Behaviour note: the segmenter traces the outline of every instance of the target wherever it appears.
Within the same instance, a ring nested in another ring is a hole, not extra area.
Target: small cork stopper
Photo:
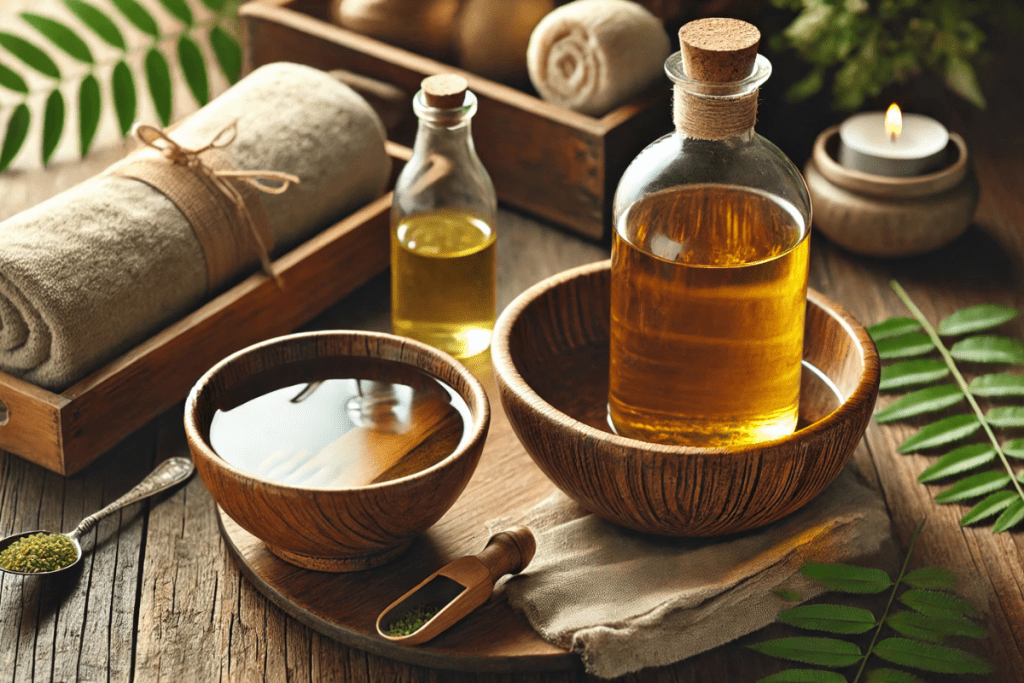
[[[429,106],[444,109],[456,108],[463,104],[468,87],[468,83],[465,78],[452,74],[440,74],[425,78],[421,84],[426,102]]]
[[[703,82],[726,83],[742,80],[752,73],[760,39],[760,31],[754,26],[741,20],[724,18],[706,18],[687,23],[679,31],[679,35],[684,69],[689,78]]]

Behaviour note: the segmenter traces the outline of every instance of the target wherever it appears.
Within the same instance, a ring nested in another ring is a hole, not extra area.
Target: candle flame
[[[896,141],[902,130],[902,114],[900,108],[897,104],[892,103],[886,112],[884,124],[886,133],[892,141]]]

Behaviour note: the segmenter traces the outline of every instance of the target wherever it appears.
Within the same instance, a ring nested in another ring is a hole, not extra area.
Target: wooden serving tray
[[[499,402],[488,353],[464,363],[483,383],[491,402],[491,422],[485,447],[475,473],[463,494],[445,516],[395,560],[374,569],[336,574],[312,571],[293,566],[270,553],[262,542],[237,525],[228,515],[218,508],[222,536],[239,569],[259,591],[287,613],[322,634],[350,646],[402,662],[442,669],[480,672],[545,671],[583,667],[578,656],[541,640],[522,614],[513,610],[500,592],[437,638],[420,645],[406,645],[386,640],[376,633],[375,622],[380,612],[430,574],[458,557],[480,552],[490,535],[484,524],[493,519],[520,514],[556,490],[534,463],[515,435]]]
[[[284,286],[279,288],[262,273],[254,274],[170,326],[60,393],[54,393],[0,371],[0,447],[57,473],[70,476],[149,421],[184,398],[201,375],[220,359],[252,343],[288,332],[305,323],[389,265],[390,192],[324,230],[273,262]],[[411,153],[408,148],[389,142],[387,148],[395,175]]]
[[[519,90],[334,25],[328,21],[328,0],[256,0],[242,5],[239,11],[242,25],[245,73],[271,61],[299,62],[327,70],[342,69],[395,86],[405,94],[404,109],[409,115],[389,130],[389,138],[410,146],[417,124],[411,112],[411,100],[424,77],[440,73],[458,73],[465,77],[480,103],[472,125],[475,148],[493,180],[499,199],[597,240],[610,237],[612,200],[619,179],[628,164],[647,144],[671,130],[669,84],[660,82],[646,94],[598,118],[563,109]]]

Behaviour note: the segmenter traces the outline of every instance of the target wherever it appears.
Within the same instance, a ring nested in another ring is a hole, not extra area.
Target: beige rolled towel
[[[100,175],[0,224],[0,370],[51,390],[60,391],[195,308],[215,292],[207,292],[207,267],[201,246],[190,224],[170,200],[148,185],[130,178]],[[280,62],[261,67],[179,125],[170,136],[185,147],[200,147],[233,121],[237,121],[237,137],[223,152],[237,170],[273,170],[297,175],[301,182],[280,195],[260,194],[278,254],[383,193],[391,167],[384,149],[385,131],[378,117],[361,97],[320,70]]]
[[[532,32],[527,52],[527,62],[530,79],[542,98],[555,104],[592,116],[601,116],[639,93],[662,74],[664,61],[670,52],[669,39],[660,21],[644,7],[628,0],[576,0],[549,13]]]

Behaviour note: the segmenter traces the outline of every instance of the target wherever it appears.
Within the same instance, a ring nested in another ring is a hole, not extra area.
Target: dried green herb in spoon
[[[396,637],[409,635],[417,631],[421,628],[440,611],[436,606],[423,604],[416,607],[390,625],[388,635],[392,637]]]
[[[78,556],[78,552],[72,540],[63,534],[48,534],[41,533],[28,536],[13,543],[0,553],[0,567],[10,571],[34,573],[54,571],[68,566],[74,563]]]

